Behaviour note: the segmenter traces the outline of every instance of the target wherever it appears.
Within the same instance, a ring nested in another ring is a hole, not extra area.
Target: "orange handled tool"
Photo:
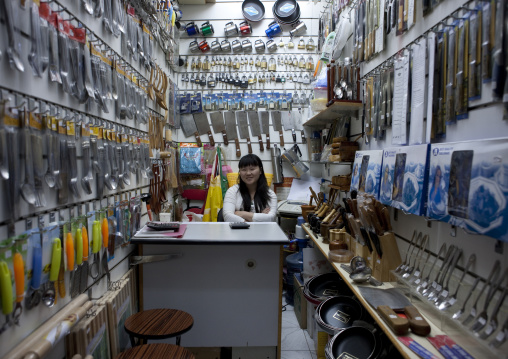
[[[74,244],[73,240],[72,235],[71,233],[67,233],[66,241],[65,244],[65,248],[67,259],[67,270],[71,270],[70,271],[74,270],[74,259],[75,261],[74,254]]]
[[[15,324],[19,324],[19,319],[22,312],[22,308],[21,303],[24,297],[25,287],[25,271],[23,258],[20,252],[16,252],[13,257],[14,275],[15,279],[16,293],[16,305],[13,316]]]
[[[107,218],[104,218],[102,221],[102,234],[103,244],[106,249],[108,248],[109,240],[109,227],[108,223]]]

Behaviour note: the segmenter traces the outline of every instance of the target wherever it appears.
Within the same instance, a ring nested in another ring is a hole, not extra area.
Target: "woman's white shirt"
[[[248,209],[243,209],[243,199],[240,192],[238,183],[229,188],[224,198],[223,205],[223,216],[225,222],[242,222],[246,221],[242,217],[235,215],[235,211],[244,210],[242,211],[254,212],[254,208]],[[267,214],[263,213],[254,213],[252,222],[274,222],[276,218],[277,206],[277,198],[273,190],[269,189],[269,198],[268,205],[271,211]]]

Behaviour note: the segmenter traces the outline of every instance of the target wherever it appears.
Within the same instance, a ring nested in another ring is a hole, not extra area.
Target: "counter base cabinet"
[[[260,350],[264,353],[268,350],[276,353],[279,340],[281,295],[279,280],[280,262],[280,246],[272,244],[268,245],[252,245],[243,243],[223,245],[143,245],[143,255],[181,253],[182,257],[143,265],[143,285],[144,309],[165,308],[172,308],[185,311],[193,316],[194,324],[190,331],[182,335],[181,346],[186,347],[235,347],[232,349],[245,351],[239,347],[272,347],[273,349],[265,348],[249,349],[248,352]],[[274,354],[268,357],[276,358]],[[174,338],[166,341],[173,342]]]

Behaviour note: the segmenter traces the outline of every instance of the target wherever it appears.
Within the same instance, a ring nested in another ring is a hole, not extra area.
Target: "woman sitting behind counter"
[[[257,155],[249,154],[240,159],[239,164],[239,176],[238,183],[228,189],[224,198],[223,209],[224,222],[270,222],[275,221],[277,209],[277,198],[274,192],[269,188],[261,160]]]

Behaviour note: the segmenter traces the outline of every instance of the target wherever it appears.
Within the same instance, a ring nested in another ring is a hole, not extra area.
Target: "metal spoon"
[[[21,194],[24,200],[28,203],[34,205],[36,204],[36,197],[34,185],[33,168],[32,153],[30,137],[30,133],[28,127],[25,127],[24,131],[25,151],[25,181],[21,188]],[[26,110],[25,115],[26,117]]]
[[[493,280],[485,301],[483,310],[476,318],[474,323],[470,329],[475,333],[479,332],[487,323],[488,316],[487,311],[489,305],[493,299],[495,293],[500,286],[504,280],[508,275],[508,267],[501,277],[498,283],[494,287],[494,280]],[[501,303],[499,303],[499,307],[504,299],[505,291],[501,297]]]
[[[453,320],[454,319],[456,319],[460,318],[465,311],[465,309],[466,305],[475,289],[478,284],[480,280],[480,277],[477,277],[471,288],[464,301],[462,308],[460,309],[452,315]]]
[[[6,132],[4,128],[0,128],[0,175],[4,180],[8,180],[9,178],[8,157],[7,140],[6,136]]]
[[[15,31],[14,22],[19,18],[14,14],[15,8],[11,0],[5,0],[1,2],[4,4],[5,21],[7,22],[8,38],[9,45],[7,49],[7,53],[9,60],[10,65],[14,68],[21,72],[24,72],[24,65],[21,59],[20,55],[16,46],[17,35]]]
[[[503,291],[495,307],[492,312],[490,321],[483,332],[481,333],[480,338],[485,339],[491,335],[497,329],[498,325],[498,320],[497,316],[502,305],[508,293],[508,282],[504,287]],[[501,284],[504,279],[508,278],[508,268],[504,273],[499,284]]]
[[[82,147],[83,169],[83,173],[85,173],[85,176],[81,178],[81,184],[84,191],[88,194],[92,194],[91,182],[93,179],[92,170],[90,164],[90,141],[83,141]]]
[[[472,254],[469,259],[467,264],[461,277],[457,285],[457,287],[454,293],[450,298],[446,299],[439,304],[438,307],[439,310],[443,310],[455,304],[457,300],[457,298],[458,292],[461,286],[461,284],[470,268],[476,260],[476,255]]]
[[[449,283],[452,276],[454,270],[463,252],[460,248],[455,254],[453,259],[453,263],[450,265],[449,269],[449,273],[445,283],[444,284],[443,289],[438,292],[436,292],[436,295],[433,300],[435,301],[436,306],[440,306],[438,305],[444,300],[446,300],[449,294]],[[444,278],[446,278],[446,274],[445,273]]]
[[[415,238],[416,238],[417,232],[418,231],[414,230],[412,238],[408,247],[408,249],[406,252],[406,254],[404,262],[398,266],[395,270],[395,273],[397,273],[401,271],[407,264],[408,254],[409,256],[409,250],[412,246]]]

